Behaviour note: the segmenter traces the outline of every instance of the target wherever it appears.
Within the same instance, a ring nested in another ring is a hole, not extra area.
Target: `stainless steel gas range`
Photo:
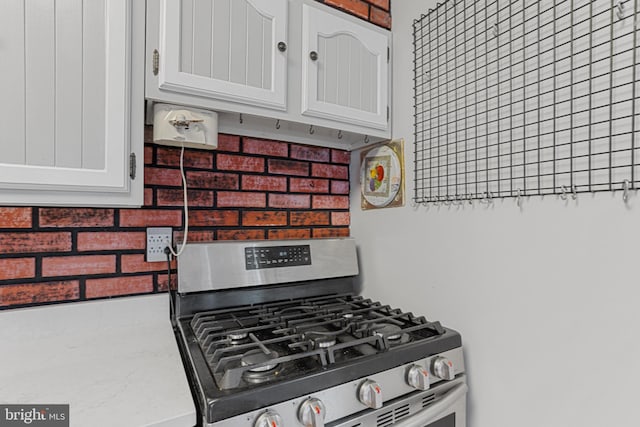
[[[318,240],[229,242],[188,244],[178,262],[178,291],[175,296],[174,321],[203,426],[228,427],[292,427],[297,426],[370,427],[466,427],[466,387],[460,334],[439,324],[358,295],[358,267],[355,241],[351,239],[322,239]]]

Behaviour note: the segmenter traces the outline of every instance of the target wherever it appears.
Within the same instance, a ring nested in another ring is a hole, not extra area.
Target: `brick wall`
[[[157,292],[167,289],[166,262],[145,263],[146,226],[174,226],[174,241],[181,241],[184,220],[179,159],[180,149],[147,144],[145,148],[145,206],[137,209],[54,208],[48,207],[0,207],[0,308]],[[190,241],[242,239],[281,239],[349,236],[349,153],[339,150],[220,134],[218,151],[185,150],[185,167],[188,186]],[[145,136],[148,141],[152,134],[148,128]]]
[[[316,0],[346,12],[365,20],[367,20],[379,26],[389,29],[391,28],[390,0]]]
[[[167,291],[168,281],[165,263],[145,263],[146,226],[174,226],[174,241],[181,241],[183,224],[181,179],[179,169],[179,149],[146,144],[145,149],[145,204],[141,209],[109,209],[30,207],[0,207],[0,309],[24,306]],[[219,149],[213,152],[186,149],[185,166],[189,189],[189,241],[244,239],[281,239],[349,236],[349,154],[344,151],[220,134]],[[391,28],[390,0],[316,0],[385,28]],[[150,127],[144,137],[150,140]],[[175,274],[175,260],[171,266]]]

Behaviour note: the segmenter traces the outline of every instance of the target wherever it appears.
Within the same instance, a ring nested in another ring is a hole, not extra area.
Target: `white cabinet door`
[[[131,33],[132,5],[126,0],[3,0],[0,18],[0,124],[0,204],[127,205],[140,203],[140,198],[134,199],[129,175],[131,91]],[[140,177],[138,184],[140,195],[142,186]],[[142,154],[140,140],[138,157]]]
[[[287,0],[161,0],[161,11],[158,84],[160,89],[282,110],[286,110],[287,60]]]
[[[303,10],[302,70],[303,74],[302,101],[302,115],[318,117],[384,130],[388,128],[387,112],[389,75],[388,66],[388,53],[389,39],[387,33],[375,30],[369,25],[356,23],[352,20],[305,4]]]

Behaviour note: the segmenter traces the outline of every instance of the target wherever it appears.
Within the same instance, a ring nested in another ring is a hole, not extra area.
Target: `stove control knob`
[[[415,388],[419,390],[428,390],[430,387],[430,380],[429,373],[426,368],[420,365],[414,364],[409,369],[407,373],[407,382],[410,386]]]
[[[455,377],[455,371],[453,363],[447,358],[438,356],[434,359],[432,365],[432,371],[435,376],[444,380],[453,380]]]
[[[360,402],[370,408],[375,409],[381,408],[383,406],[382,395],[382,390],[378,383],[374,381],[370,380],[366,380],[360,385],[358,395]]]
[[[282,419],[278,413],[272,410],[268,410],[261,414],[255,422],[254,427],[282,427],[283,423]]]
[[[326,413],[325,407],[321,400],[314,398],[309,398],[301,404],[298,413],[298,420],[306,427],[323,427]]]

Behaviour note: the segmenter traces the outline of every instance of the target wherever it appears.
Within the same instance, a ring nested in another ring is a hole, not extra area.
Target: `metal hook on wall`
[[[490,204],[493,202],[493,195],[491,191],[486,191],[481,202],[483,203]]]
[[[343,137],[342,131],[340,129],[338,132],[337,138],[338,136],[338,139],[342,139]]]
[[[573,196],[571,196],[573,200],[577,200],[578,195],[577,192],[577,187],[574,183],[571,187],[572,195]]]
[[[499,33],[499,28],[498,23],[495,23],[492,28],[492,32],[494,37],[498,37]]]
[[[623,20],[625,17],[625,11],[624,2],[621,0],[617,3],[616,7],[617,9],[616,14],[618,18],[618,19]]]
[[[309,129],[309,134],[313,135],[315,132],[315,130],[312,124]]]
[[[276,122],[275,128],[278,129],[280,129],[281,125],[280,126],[280,122],[279,118]]]
[[[568,199],[567,190],[566,186],[562,185],[561,188],[561,194],[560,196],[561,200],[565,201]]]
[[[627,204],[629,199],[630,181],[627,179],[626,178],[623,182],[623,200],[625,204]]]
[[[517,198],[516,203],[517,201],[517,206],[520,208],[522,205],[522,192],[520,188],[518,188],[517,191]]]
[[[239,115],[239,123],[242,124],[243,124],[243,116],[241,112]]]

